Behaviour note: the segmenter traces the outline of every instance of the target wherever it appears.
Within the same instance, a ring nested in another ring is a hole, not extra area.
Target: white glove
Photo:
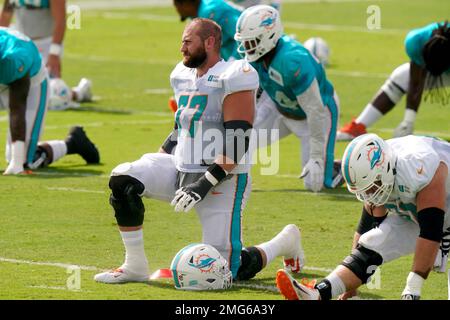
[[[394,131],[394,135],[393,133],[394,138],[396,138],[406,136],[412,134],[414,129],[414,122],[402,121],[397,127]]]
[[[324,175],[324,169],[323,160],[321,159],[310,159],[305,166],[300,176],[301,179],[307,177],[305,176],[310,175],[311,189],[314,192],[318,192],[322,189],[323,185]]]
[[[178,189],[175,194],[175,196],[171,203],[171,206],[175,206],[174,211],[179,212],[187,212],[191,210],[195,205],[197,203],[201,201],[203,199],[198,194],[192,191],[187,191],[182,189]]]
[[[4,172],[3,171],[3,175],[13,175],[23,173],[24,169],[23,165],[25,161],[25,143],[22,141],[16,141],[11,144],[11,160],[8,166]]]

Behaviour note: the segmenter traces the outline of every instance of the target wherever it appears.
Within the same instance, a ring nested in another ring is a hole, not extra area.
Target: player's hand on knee
[[[323,185],[324,175],[324,168],[323,161],[324,160],[316,158],[318,159],[310,159],[305,166],[300,176],[301,179],[306,177],[309,175],[311,190],[314,192],[318,192],[322,189]]]
[[[174,198],[170,204],[176,208],[173,209],[177,212],[187,212],[191,210],[197,203],[204,199],[209,191],[213,186],[203,175],[199,180],[184,187],[177,190]]]
[[[22,173],[24,170],[24,168],[22,164],[19,164],[12,161],[8,166],[4,172],[3,171],[3,175],[14,175]]]

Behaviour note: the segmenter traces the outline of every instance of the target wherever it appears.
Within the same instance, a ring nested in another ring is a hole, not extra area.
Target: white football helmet
[[[394,186],[396,157],[393,151],[385,141],[375,134],[365,134],[356,138],[347,146],[342,159],[342,170],[348,189],[351,193],[355,194],[358,200],[377,206],[381,206],[387,202]]]
[[[237,23],[235,36],[234,37],[239,44],[237,51],[241,54],[245,54],[245,58],[250,62],[253,62],[257,60],[275,47],[283,32],[279,12],[273,7],[266,5],[256,5],[258,6],[253,6],[243,11]]]
[[[329,62],[330,49],[329,48],[328,44],[322,38],[318,37],[314,37],[307,40],[303,43],[304,47],[310,51],[320,62],[323,66],[327,66]]]
[[[230,288],[232,284],[232,275],[227,262],[215,248],[206,244],[191,244],[180,250],[175,256],[172,261],[170,269],[171,269],[175,285],[175,288],[185,290],[217,290]]]
[[[72,106],[71,102],[72,100],[72,95],[71,90],[63,80],[59,78],[52,78],[49,83],[50,87],[49,106],[49,110],[64,110]]]

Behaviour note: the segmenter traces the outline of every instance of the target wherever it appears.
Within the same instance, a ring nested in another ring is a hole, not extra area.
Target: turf
[[[108,9],[82,11],[81,30],[67,30],[63,70],[64,78],[69,85],[75,85],[82,76],[93,79],[96,102],[85,104],[78,110],[48,113],[42,140],[63,139],[72,125],[82,124],[101,152],[101,164],[87,166],[79,156],[71,155],[32,175],[0,178],[0,299],[274,299],[283,299],[274,289],[275,272],[281,265],[281,258],[276,259],[253,280],[225,292],[183,292],[175,290],[170,280],[146,284],[106,285],[95,283],[92,276],[99,270],[120,266],[123,259],[123,248],[111,207],[108,203],[108,175],[116,165],[139,158],[144,153],[156,151],[172,127],[172,116],[167,106],[170,93],[169,74],[179,58],[180,39],[184,24],[178,21],[174,8],[169,6],[122,9],[118,10]],[[404,38],[409,29],[447,18],[445,14],[450,11],[450,3],[436,0],[426,1],[414,0],[408,1],[395,1],[288,3],[283,5],[282,14],[287,33],[296,35],[302,41],[312,36],[321,36],[329,43],[331,50],[331,64],[326,71],[341,99],[341,124],[358,115],[393,69],[407,60],[403,45]],[[306,191],[297,176],[300,172],[298,139],[288,137],[280,142],[279,173],[274,176],[262,175],[259,164],[253,168],[253,192],[244,213],[243,235],[246,246],[269,240],[287,224],[294,223],[301,227],[308,267],[298,278],[321,278],[328,273],[322,269],[332,269],[349,253],[354,230],[362,207],[343,187],[318,196]],[[176,252],[189,243],[201,241],[201,228],[195,213],[176,214],[168,204],[146,199],[145,247],[151,270],[168,267]],[[382,266],[377,288],[362,287],[360,297],[366,299],[398,299],[413,261],[409,256]],[[416,132],[450,138],[449,107],[423,103],[416,124]],[[431,273],[423,289],[423,299],[447,299],[446,274]],[[405,104],[403,99],[398,107],[376,124],[371,130],[386,138],[391,137],[393,128],[401,121]],[[68,290],[67,283],[71,276],[64,267],[36,262],[73,264],[95,268],[81,268],[81,290]],[[381,30],[371,32],[366,29],[367,9],[370,3],[381,7]],[[0,111],[0,141],[5,141],[8,128],[7,111]],[[336,147],[336,157],[341,157],[347,143],[339,142]],[[0,160],[0,168],[6,168],[3,156]]]

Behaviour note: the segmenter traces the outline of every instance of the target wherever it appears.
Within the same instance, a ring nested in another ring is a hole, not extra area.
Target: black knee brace
[[[262,256],[259,250],[255,247],[244,248],[241,252],[241,265],[239,269],[235,280],[248,280],[254,277],[258,272],[262,270],[263,264]]]
[[[378,266],[382,264],[383,260],[381,256],[377,253],[358,244],[356,248],[352,251],[351,255],[345,258],[341,264],[351,270],[362,282],[364,284],[367,282],[368,278],[374,274]]]
[[[112,191],[110,198],[110,203],[115,212],[115,216],[119,226],[129,227],[133,227],[142,225],[144,220],[144,215],[145,209],[140,195],[145,189],[144,185],[139,181],[131,176],[124,175],[122,176],[112,176],[109,182],[109,186]]]

